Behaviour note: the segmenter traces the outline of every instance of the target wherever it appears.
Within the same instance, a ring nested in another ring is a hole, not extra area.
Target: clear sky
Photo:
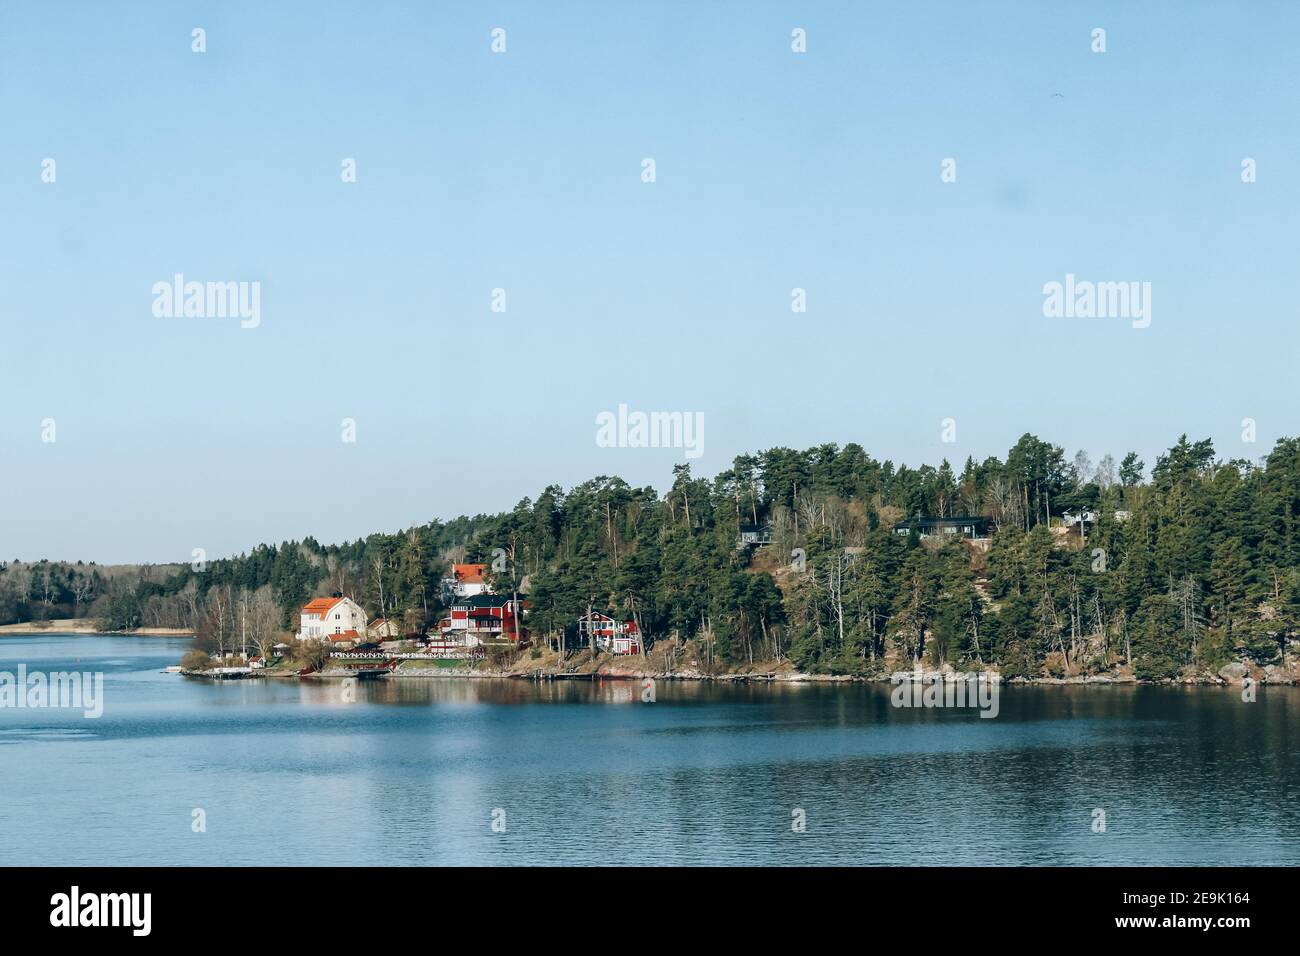
[[[0,22],[0,558],[183,561],[199,546],[213,557],[308,534],[328,543],[459,514],[506,510],[551,482],[568,486],[602,473],[664,489],[683,450],[597,447],[595,417],[604,410],[687,411],[704,415],[704,451],[691,468],[710,477],[743,450],[857,441],[876,457],[914,464],[1001,454],[1026,430],[1094,459],[1135,449],[1150,463],[1182,433],[1213,439],[1222,456],[1256,458],[1295,428],[1298,300],[1295,230],[1300,220],[1300,3],[1113,3],[57,3],[5,0]],[[1151,282],[1151,323],[1043,316],[1043,286],[1070,273],[1087,280]],[[260,326],[243,330],[236,319],[154,317],[152,286],[178,273],[188,280],[261,283]],[[1258,421],[1258,443],[1241,442],[1244,417]],[[807,30],[807,53],[791,52],[793,28]],[[807,289],[807,312],[791,312],[793,288]],[[193,27],[205,28],[207,53],[191,52]],[[1256,159],[1258,182],[1242,183],[1243,158]],[[957,182],[941,182],[941,162],[957,159]],[[506,53],[490,51],[494,27],[506,29]],[[490,311],[492,289],[506,289],[506,312]],[[941,442],[942,419],[956,420],[956,442]],[[357,182],[342,182],[343,159],[356,159]],[[1106,53],[1093,53],[1093,28],[1106,29]],[[342,419],[356,420],[356,442],[342,441]],[[656,182],[642,182],[642,159],[654,158]],[[56,182],[42,182],[44,159],[55,159]]]

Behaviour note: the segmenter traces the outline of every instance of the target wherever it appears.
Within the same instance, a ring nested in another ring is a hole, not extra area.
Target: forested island
[[[316,594],[341,593],[410,634],[421,634],[444,613],[439,585],[450,561],[488,563],[496,592],[526,596],[532,652],[591,654],[574,640],[574,621],[594,610],[635,620],[649,655],[670,646],[705,675],[779,671],[871,678],[914,667],[999,670],[1004,677],[1208,680],[1230,665],[1270,680],[1294,680],[1300,611],[1300,439],[1281,439],[1263,461],[1221,460],[1209,440],[1180,439],[1149,471],[1134,453],[1096,463],[1026,433],[1003,458],[913,468],[875,460],[859,445],[770,450],[738,458],[710,481],[680,464],[666,493],[601,475],[567,491],[553,485],[504,513],[438,521],[335,546],[311,539],[272,545],[206,564],[106,568],[57,562],[11,563],[0,568],[0,624],[84,617],[106,631],[177,628],[193,631],[205,651],[241,639],[260,647],[291,638],[302,602]],[[977,516],[980,536],[924,534],[916,519],[941,519]]]

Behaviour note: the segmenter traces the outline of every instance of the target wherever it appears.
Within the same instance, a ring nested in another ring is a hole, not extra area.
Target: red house
[[[449,616],[441,621],[439,627],[443,641],[470,647],[486,645],[511,645],[523,647],[528,645],[527,632],[521,623],[527,612],[527,603],[507,595],[478,594],[472,596],[454,598],[450,606]]]
[[[582,642],[587,643],[593,636],[597,647],[616,655],[640,655],[642,646],[639,631],[635,620],[630,619],[620,622],[609,616],[596,611],[579,619],[578,630]]]

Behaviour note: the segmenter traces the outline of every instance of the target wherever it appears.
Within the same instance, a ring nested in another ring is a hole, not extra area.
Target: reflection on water
[[[642,682],[635,680],[570,680],[538,681],[463,678],[402,678],[354,681],[355,697],[372,703],[424,705],[433,704],[519,705],[541,703],[586,703],[623,704],[642,703]],[[326,704],[343,700],[339,679],[302,680],[302,699],[308,702]],[[658,681],[653,684],[656,695],[665,682]]]
[[[1249,706],[1231,689],[1175,687],[1007,687],[996,719],[979,719],[975,710],[894,709],[886,685],[722,685],[659,681],[648,705],[639,681],[505,681],[444,678],[363,681],[248,681],[210,683],[159,673],[178,658],[185,643],[166,639],[43,636],[0,640],[0,667],[104,669],[106,710],[97,722],[68,711],[0,710],[0,800],[7,828],[25,839],[0,842],[0,863],[701,864],[1023,864],[1300,863],[1300,810],[1296,809],[1297,752],[1287,733],[1300,713],[1300,691],[1266,686]],[[208,832],[191,832],[191,811],[205,809]],[[1105,809],[1106,833],[1092,832],[1093,810]],[[796,808],[806,813],[806,833],[791,830]],[[504,813],[506,833],[492,832],[492,811]]]

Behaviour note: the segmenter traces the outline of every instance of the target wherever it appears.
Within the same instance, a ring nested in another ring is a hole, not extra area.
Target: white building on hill
[[[363,635],[366,630],[366,615],[363,609],[349,598],[340,596],[313,599],[303,606],[300,612],[300,628],[296,635],[298,640],[325,640],[331,635],[339,635],[351,630]]]

